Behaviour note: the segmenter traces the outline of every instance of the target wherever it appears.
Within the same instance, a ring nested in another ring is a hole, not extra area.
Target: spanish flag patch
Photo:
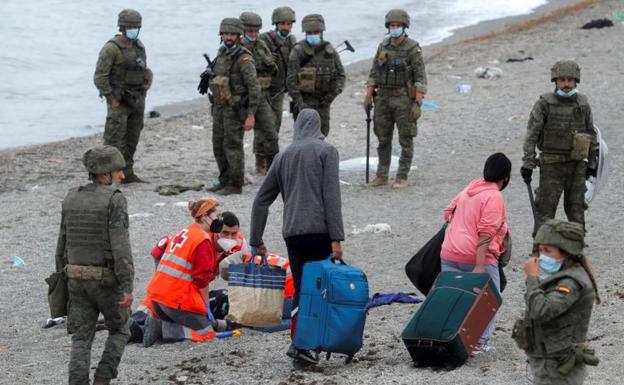
[[[242,58],[243,63],[246,64],[251,60],[251,56],[249,55],[243,55]]]
[[[568,294],[571,292],[571,289],[567,287],[563,286],[560,286],[556,289],[560,292]]]

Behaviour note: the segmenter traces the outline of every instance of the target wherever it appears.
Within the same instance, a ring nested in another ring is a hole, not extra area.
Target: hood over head
[[[293,141],[296,141],[308,139],[317,139],[324,140],[324,136],[320,131],[321,123],[320,116],[317,111],[313,109],[305,108],[300,111],[294,126],[294,134]]]

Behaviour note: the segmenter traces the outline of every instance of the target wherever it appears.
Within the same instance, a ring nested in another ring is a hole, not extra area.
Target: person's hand
[[[340,260],[341,260],[343,256],[343,252],[342,247],[340,241],[332,241],[331,243],[332,253],[334,258]]]
[[[539,274],[539,259],[536,257],[530,257],[525,264],[524,269],[527,276],[538,276]]]
[[[244,127],[245,131],[249,131],[253,129],[255,125],[255,116],[252,114],[248,114],[246,118],[244,123]]]
[[[111,106],[114,108],[118,108],[120,105],[121,104],[119,100],[115,98],[111,98]]]
[[[321,98],[321,104],[326,105],[327,105],[331,104],[336,97],[337,95],[333,93],[328,93],[330,94],[327,94],[322,97]]]
[[[525,167],[521,167],[520,172],[521,175],[525,183],[530,183],[532,179],[532,176],[533,170]]]
[[[483,265],[475,265],[475,266],[472,272],[475,273],[484,273],[485,271],[485,266]]]
[[[373,107],[373,98],[372,96],[367,94],[365,97],[363,102],[364,108],[366,112],[370,111]]]
[[[253,256],[265,256],[268,252],[266,245],[263,243],[256,247],[252,248],[252,252]]]
[[[420,103],[424,100],[425,96],[424,94],[418,91],[416,91],[415,94],[415,99],[417,103],[422,104]]]
[[[133,300],[134,298],[132,293],[130,293],[124,292],[121,299],[118,303],[122,308],[130,308],[133,302]]]

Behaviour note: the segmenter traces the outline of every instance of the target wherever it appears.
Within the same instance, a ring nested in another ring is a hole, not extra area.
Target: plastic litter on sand
[[[358,157],[354,158],[348,159],[340,162],[339,167],[339,171],[365,171],[366,167],[366,157]],[[399,156],[391,156],[390,171],[396,171],[398,168],[399,160]],[[378,157],[369,157],[369,166],[370,170],[375,170],[378,164]]]
[[[351,234],[355,235],[359,234],[370,233],[378,234],[376,233],[387,233],[391,232],[391,226],[386,223],[377,223],[375,224],[368,224],[362,228],[358,228],[354,226]]]
[[[13,265],[15,267],[21,267],[25,265],[25,261],[20,257],[18,256],[14,256]]]
[[[467,95],[471,93],[472,89],[471,85],[463,83],[459,83],[461,84],[457,84],[456,89],[459,94],[463,95]]]
[[[486,66],[484,67],[479,67],[474,71],[476,76],[479,78],[489,79],[493,79],[502,77],[503,73],[502,69],[501,69],[497,67],[490,66]]]

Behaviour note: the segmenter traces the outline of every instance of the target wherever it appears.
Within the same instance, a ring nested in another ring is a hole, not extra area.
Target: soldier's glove
[[[419,103],[415,102],[414,102],[411,108],[410,112],[410,116],[413,121],[416,121],[420,118],[421,114],[421,108]]]
[[[326,105],[327,105],[331,104],[336,97],[337,95],[334,93],[330,93],[325,95],[321,98],[321,104]]]
[[[366,95],[363,102],[364,108],[366,112],[372,110],[373,106],[373,97],[368,95]]]
[[[520,172],[521,175],[525,183],[530,183],[532,179],[532,176],[533,170],[525,167],[521,167]]]

